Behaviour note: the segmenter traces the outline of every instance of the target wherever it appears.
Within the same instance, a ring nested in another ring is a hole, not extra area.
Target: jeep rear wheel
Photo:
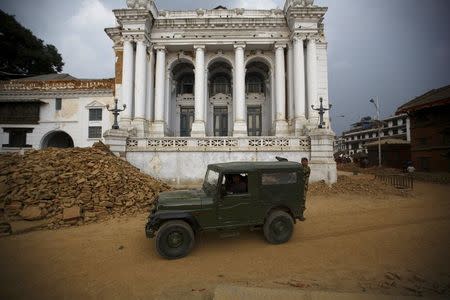
[[[163,224],[158,231],[156,238],[156,249],[159,254],[163,257],[167,259],[175,259],[185,257],[192,249],[194,245],[195,241],[194,233],[190,225],[183,221],[177,221],[169,221]]]
[[[294,223],[292,217],[287,213],[283,211],[273,211],[266,220],[263,230],[264,230],[264,235],[267,241],[272,244],[281,244],[289,241],[293,233]]]

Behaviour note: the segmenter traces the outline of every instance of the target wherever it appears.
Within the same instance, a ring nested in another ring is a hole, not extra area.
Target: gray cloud
[[[317,4],[330,7],[326,17],[326,30],[329,43],[329,78],[330,100],[334,105],[332,114],[333,120],[333,128],[339,133],[362,116],[375,114],[368,100],[372,97],[379,96],[382,104],[382,116],[392,115],[399,105],[433,88],[439,87],[450,83],[450,40],[448,30],[450,23],[447,13],[450,9],[450,0],[378,0],[316,0]],[[114,25],[111,9],[126,7],[126,0],[74,0],[70,1],[50,0],[1,0],[0,9],[16,16],[18,20],[46,42],[54,44],[61,51],[66,64],[64,71],[79,77],[93,78],[113,76],[114,61],[111,42],[104,33],[103,28]],[[212,8],[217,6],[257,8],[284,7],[284,0],[230,0],[226,1],[192,0],[161,0],[156,2],[160,9],[173,9],[182,10],[198,8]],[[338,115],[346,115],[340,119]]]

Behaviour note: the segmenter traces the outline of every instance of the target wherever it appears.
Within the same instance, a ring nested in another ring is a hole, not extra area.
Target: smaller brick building
[[[410,161],[411,159],[410,142],[404,140],[398,139],[385,139],[381,141],[382,165],[385,167],[392,168],[401,169],[405,166],[405,162]],[[366,144],[368,154],[369,166],[378,166],[378,141],[376,141]]]
[[[403,105],[397,110],[397,114],[407,113],[410,119],[411,129],[411,157],[416,169],[420,171],[445,172],[450,172],[450,85],[441,88],[432,90],[423,95],[416,98]]]

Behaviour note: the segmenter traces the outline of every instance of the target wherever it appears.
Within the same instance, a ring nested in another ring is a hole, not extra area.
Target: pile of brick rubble
[[[114,155],[102,143],[97,143],[91,148],[57,149],[53,148],[37,151],[26,152],[25,155],[13,154],[0,155],[0,216],[0,226],[0,230],[7,231],[8,227],[5,221],[24,220],[47,220],[46,225],[49,229],[95,222],[111,215],[115,216],[134,213],[147,210],[151,207],[160,192],[168,190],[169,186],[153,178],[142,173],[137,169]]]
[[[356,176],[351,176],[339,175],[336,183],[331,186],[322,181],[309,184],[308,196],[327,196],[343,194],[351,194],[370,195],[376,197],[384,197],[387,195],[395,195],[404,197],[412,195],[412,191],[398,189],[383,182],[377,180],[373,177],[369,178],[365,177],[360,179]]]

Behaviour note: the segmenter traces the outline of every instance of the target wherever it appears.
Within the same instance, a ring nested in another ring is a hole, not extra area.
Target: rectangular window
[[[27,145],[26,142],[26,137],[27,133],[30,133],[34,130],[31,128],[4,128],[4,132],[9,133],[9,137],[8,144],[3,144],[3,147],[11,147],[18,148],[31,147],[31,145]]]
[[[450,128],[445,128],[442,133],[443,143],[443,145],[450,145]]]
[[[101,108],[97,108],[95,109],[89,109],[89,121],[102,121],[102,114],[103,110]]]
[[[62,99],[60,98],[56,98],[55,101],[55,110],[58,111],[62,109]]]
[[[88,138],[101,138],[102,136],[102,127],[100,126],[91,126],[89,127]]]
[[[227,136],[228,134],[228,108],[226,107],[214,107],[214,136]]]
[[[194,123],[195,115],[195,108],[193,107],[181,107],[180,112],[180,136],[183,137],[188,137],[191,135],[192,125]]]
[[[428,144],[428,139],[426,138],[418,138],[417,140],[419,145],[422,145],[423,146]]]
[[[430,158],[428,157],[419,157],[418,159],[419,165],[419,169],[422,171],[429,171],[430,169]]]
[[[262,185],[277,185],[292,184],[296,184],[297,182],[297,173],[295,172],[281,172],[277,173],[268,173],[262,174]]]
[[[225,174],[223,178],[223,183],[227,195],[242,194],[248,194],[248,173],[239,173],[235,174]]]
[[[40,112],[40,102],[12,102],[10,103],[0,103],[0,124],[38,124],[39,120]]]

